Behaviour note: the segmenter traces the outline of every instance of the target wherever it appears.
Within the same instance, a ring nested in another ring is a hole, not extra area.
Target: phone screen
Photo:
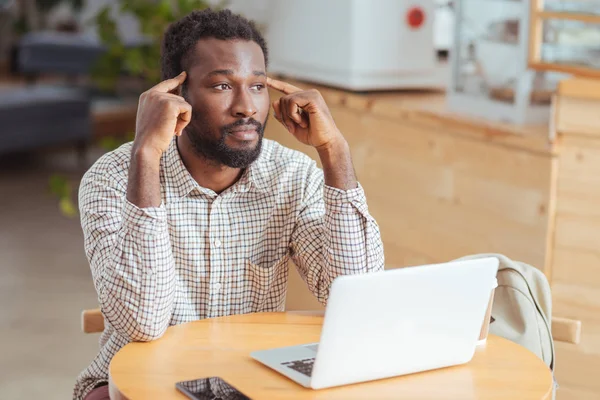
[[[176,383],[176,388],[185,394],[191,399],[198,400],[252,400],[221,378],[217,377],[209,377],[211,378],[206,378],[180,382]]]

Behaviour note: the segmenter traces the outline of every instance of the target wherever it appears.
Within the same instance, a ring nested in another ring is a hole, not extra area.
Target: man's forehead
[[[228,70],[249,69],[253,71],[265,71],[264,55],[260,46],[256,43],[252,41],[240,40],[221,40],[213,38],[208,38],[199,40],[192,51],[190,59],[190,71],[194,69],[201,73],[209,73],[215,70]]]

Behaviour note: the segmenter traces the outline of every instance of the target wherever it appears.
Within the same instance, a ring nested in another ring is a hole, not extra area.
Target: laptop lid
[[[383,378],[460,364],[467,362],[472,358],[498,268],[498,260],[494,257],[424,266],[403,268],[370,274],[337,277],[332,285],[318,351],[311,379],[311,386],[315,389]]]

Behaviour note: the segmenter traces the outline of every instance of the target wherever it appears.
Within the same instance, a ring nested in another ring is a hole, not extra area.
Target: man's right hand
[[[136,133],[133,147],[136,152],[141,152],[159,159],[167,149],[174,135],[180,136],[183,130],[191,120],[192,108],[183,98],[175,93],[179,87],[186,79],[186,71],[176,77],[163,81],[142,94],[139,100],[136,121]]]
[[[161,203],[160,174],[160,162],[162,154],[168,149],[174,135],[180,136],[183,130],[191,120],[192,107],[180,96],[174,93],[186,79],[186,73],[182,72],[179,76],[161,82],[141,95],[138,107],[136,125],[136,136],[134,141],[128,179],[127,198],[133,204],[141,208],[150,207],[158,207]]]

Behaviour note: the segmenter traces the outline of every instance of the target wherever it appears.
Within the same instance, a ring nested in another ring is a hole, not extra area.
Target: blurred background
[[[326,99],[338,124],[350,143],[358,176],[368,195],[371,212],[380,223],[386,251],[387,268],[445,261],[471,253],[499,252],[542,269],[552,284],[555,313],[581,329],[581,335],[557,346],[557,379],[561,387],[558,399],[600,399],[600,382],[594,377],[600,368],[600,203],[600,72],[600,0],[302,0],[237,0],[219,1],[175,0],[0,0],[0,355],[0,398],[69,399],[76,377],[97,354],[99,335],[82,333],[80,312],[99,307],[84,251],[77,204],[77,188],[82,175],[98,157],[133,138],[138,95],[160,80],[160,38],[168,24],[195,9],[228,7],[255,21],[268,40],[270,52],[269,72],[304,88],[317,87]],[[318,308],[292,267],[287,309]],[[299,144],[272,121],[265,136],[315,157],[315,153]]]

